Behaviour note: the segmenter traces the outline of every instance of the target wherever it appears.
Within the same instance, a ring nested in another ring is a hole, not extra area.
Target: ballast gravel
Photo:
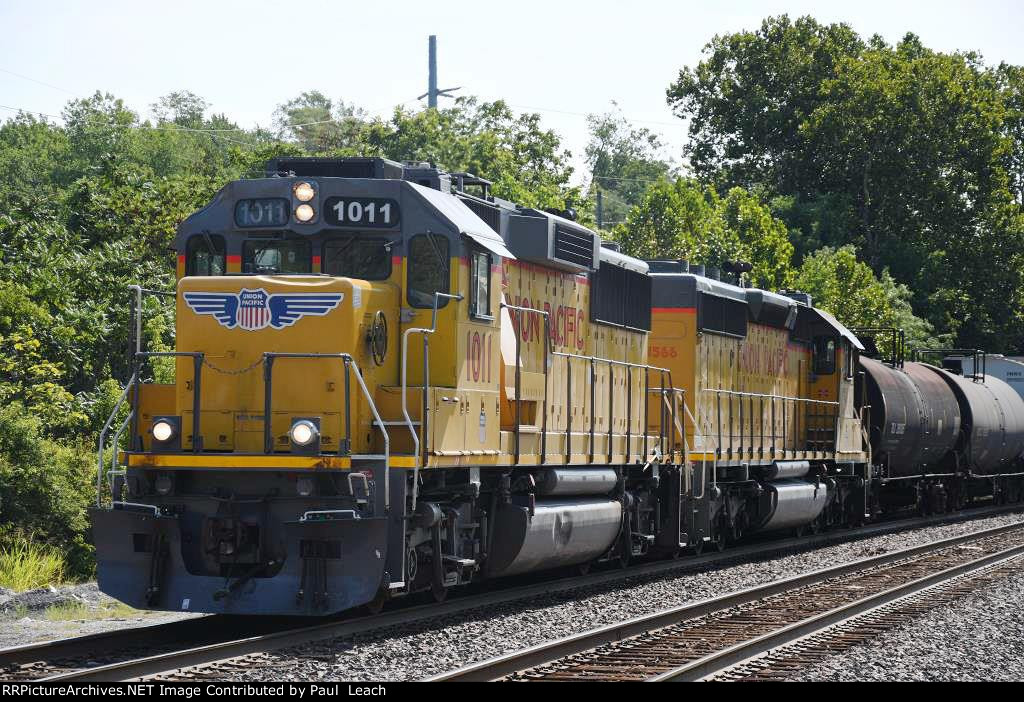
[[[992,527],[1024,522],[1022,514],[1012,514],[867,538],[781,557],[776,556],[702,572],[674,573],[629,577],[620,581],[511,602],[412,623],[258,655],[231,670],[226,678],[237,681],[297,680],[399,681],[420,679],[501,654],[672,607],[814,570]],[[975,657],[964,652],[964,659]]]
[[[55,587],[51,586],[20,592],[0,587],[0,648],[134,627],[160,624],[201,615],[174,612],[138,611],[117,607],[117,601],[100,592],[95,582]],[[52,617],[54,609],[69,608]]]
[[[1024,573],[1019,573],[983,590],[928,612],[907,625],[889,631],[870,641],[818,662],[790,679],[803,681],[1024,681]]]

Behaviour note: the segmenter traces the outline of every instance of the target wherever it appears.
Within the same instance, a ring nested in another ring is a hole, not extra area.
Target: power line
[[[667,176],[664,178],[632,178],[622,177],[604,176],[592,175],[593,180],[629,181],[636,182],[660,182],[670,180]]]
[[[588,117],[593,113],[589,113],[547,108],[536,107],[507,103],[511,107],[522,110],[570,115],[584,117]],[[627,115],[626,119],[631,122],[651,124],[664,126],[677,127],[683,126],[681,122],[668,122],[635,118],[629,118]]]
[[[4,68],[0,68],[0,72],[6,73],[40,85],[52,88],[59,91],[78,96],[78,94],[74,92],[58,86],[39,80],[30,77]]]

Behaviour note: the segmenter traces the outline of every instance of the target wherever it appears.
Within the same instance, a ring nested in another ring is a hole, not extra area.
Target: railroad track
[[[894,626],[908,620],[927,601],[945,602],[976,586],[976,581],[990,581],[1019,568],[1024,559],[1024,525],[1009,525],[944,540],[805,574],[536,646],[436,676],[430,680],[461,681],[510,680],[531,681],[683,681],[708,679],[724,673],[726,679],[776,679],[795,666],[827,656],[837,640],[852,646],[879,632],[879,625]]]
[[[993,565],[964,575],[928,589],[918,594],[888,604],[790,644],[725,669],[709,679],[719,681],[781,681],[799,673],[829,656],[839,654],[877,636],[881,632],[897,628],[934,609],[997,583],[1001,580],[1021,573],[1022,557],[1010,557]]]
[[[152,655],[177,651],[185,647],[217,642],[229,638],[249,637],[280,629],[288,620],[284,618],[258,618],[223,615],[212,615],[166,623],[135,627],[52,641],[47,641],[0,649],[0,680],[9,681],[35,680]]]
[[[687,572],[802,551],[908,529],[971,520],[1022,510],[1020,505],[983,508],[964,513],[889,521],[864,527],[819,534],[811,537],[780,539],[744,545],[721,552],[671,561],[644,563],[625,570],[598,572],[582,577],[512,579],[506,583],[488,583],[488,592],[467,591],[441,605],[400,602],[394,610],[371,616],[347,616],[296,627],[295,619],[213,616],[0,649],[0,680],[36,680],[93,682],[131,680],[192,669],[181,678],[201,677],[216,679],[216,675],[230,673],[234,658],[431,619],[543,595],[617,583],[634,578]]]

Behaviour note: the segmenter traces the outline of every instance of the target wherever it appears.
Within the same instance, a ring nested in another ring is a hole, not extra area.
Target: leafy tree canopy
[[[754,195],[740,188],[732,188],[723,199],[713,187],[706,187],[693,180],[681,178],[674,181],[662,180],[649,187],[638,204],[629,213],[625,222],[613,231],[627,254],[649,259],[680,259],[720,268],[727,261],[746,261],[754,265],[749,277],[755,284],[771,289],[785,287],[792,278],[791,260],[793,248],[788,239],[785,225],[771,214],[770,209]]]
[[[645,128],[635,128],[618,110],[599,115],[588,115],[587,120],[590,136],[585,155],[591,181],[591,198],[600,190],[603,202],[603,221],[612,225],[623,222],[630,209],[640,202],[649,184],[672,174],[674,170],[673,164],[661,157],[664,146],[660,136]]]
[[[955,335],[959,345],[982,346],[995,351],[1024,350],[1024,331],[1019,321],[1024,275],[1020,213],[1024,172],[1021,69],[1010,66],[989,67],[974,53],[942,53],[929,49],[912,33],[893,46],[876,35],[865,40],[844,24],[822,24],[811,18],[768,17],[757,30],[717,35],[705,48],[704,57],[696,66],[684,68],[668,90],[668,101],[679,116],[690,120],[690,141],[685,152],[698,178],[726,188],[736,185],[763,191],[790,231],[798,262],[820,247],[854,245],[877,276],[887,268],[895,279],[913,290],[913,306],[942,333]]]

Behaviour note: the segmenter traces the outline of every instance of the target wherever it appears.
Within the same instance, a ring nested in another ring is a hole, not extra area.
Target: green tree
[[[645,128],[634,128],[619,111],[614,111],[599,115],[592,114],[587,117],[590,139],[585,151],[586,162],[590,170],[590,197],[595,198],[597,190],[601,191],[603,203],[603,220],[613,225],[624,221],[629,210],[640,202],[649,184],[669,176],[673,171],[673,165],[661,157],[664,145],[658,135]]]
[[[838,249],[822,248],[806,258],[796,273],[794,284],[796,289],[811,294],[814,304],[832,314],[847,327],[892,327],[903,329],[907,336],[909,346],[935,345],[930,324],[913,314],[909,301],[911,293],[908,287],[898,284],[886,270],[880,277],[875,275],[870,266],[858,259],[856,250],[851,244]]]
[[[209,105],[203,98],[189,91],[175,91],[159,98],[157,102],[151,105],[151,109],[160,124],[172,124],[187,128],[200,129],[204,124],[204,115]]]
[[[913,304],[943,333],[957,334],[960,345],[986,345],[995,351],[1019,348],[1024,330],[1016,321],[1024,270],[1020,265],[1019,211],[1021,206],[1020,75],[1013,67],[988,68],[975,53],[940,53],[929,49],[912,33],[893,46],[876,36],[864,41],[845,25],[821,25],[809,17],[793,21],[786,16],[766,19],[759,30],[714,37],[697,67],[684,69],[668,91],[669,101],[680,116],[691,119],[689,155],[698,175],[714,182],[760,188],[786,222],[799,260],[820,246],[855,245],[877,276],[886,270],[914,291]],[[991,266],[998,261],[999,292],[993,293]]]
[[[834,76],[837,64],[845,58],[859,56],[865,46],[863,40],[846,24],[822,25],[809,16],[794,21],[786,16],[765,19],[758,30],[716,35],[704,48],[705,59],[692,68],[685,66],[667,91],[668,102],[678,116],[690,120],[690,141],[685,152],[697,177],[726,187],[765,184],[780,192],[800,192],[814,169],[802,147],[801,125],[822,101],[820,93],[822,82]]]
[[[77,443],[56,442],[46,437],[41,422],[19,402],[0,404],[0,545],[32,536],[59,548],[73,575],[81,578],[90,576],[93,570],[92,547],[88,542],[87,508],[95,496],[95,452]]]
[[[748,280],[764,288],[775,289],[787,286],[792,278],[791,258],[793,252],[784,223],[772,216],[769,208],[754,195],[740,188],[734,188],[722,199],[714,188],[702,186],[694,180],[680,178],[673,182],[662,180],[650,186],[639,203],[630,211],[625,222],[614,229],[615,237],[627,254],[650,259],[680,259],[719,268],[728,261],[746,261],[753,265]]]
[[[343,152],[347,155],[356,155],[362,143],[362,135],[367,125],[365,112],[342,101],[337,105],[323,93],[315,91],[308,91],[278,107],[274,115],[274,121],[280,138],[298,143],[303,150],[311,154],[323,154]]]
[[[570,164],[571,154],[563,149],[557,133],[541,128],[540,115],[528,113],[517,114],[503,101],[481,102],[471,97],[459,97],[452,107],[414,112],[397,107],[389,121],[375,120],[367,131],[363,152],[400,161],[433,162],[453,172],[468,172],[492,180],[494,195],[529,207],[554,208],[572,207],[580,213],[585,221],[592,221],[592,209],[579,188],[568,185],[573,170]]]

